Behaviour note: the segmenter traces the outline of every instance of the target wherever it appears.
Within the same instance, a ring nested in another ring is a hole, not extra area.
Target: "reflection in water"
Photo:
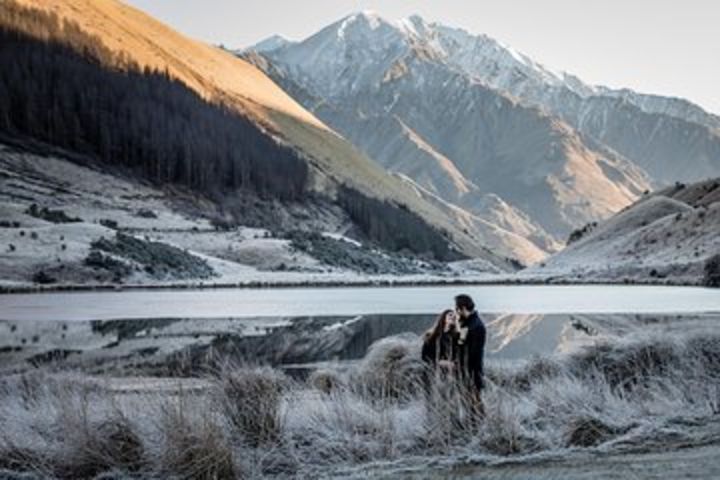
[[[489,333],[486,354],[489,358],[513,359],[524,358],[539,354],[547,354],[559,351],[565,351],[577,345],[585,342],[592,336],[582,328],[581,317],[571,315],[486,314],[482,315]],[[388,315],[362,317],[355,329],[355,333],[340,356],[343,359],[355,359],[362,358],[371,344],[382,338],[407,332],[421,335],[434,323],[434,315],[412,315],[408,316]]]
[[[205,351],[211,346],[219,352],[230,354],[245,360],[276,365],[361,359],[371,344],[382,338],[408,332],[420,336],[434,323],[434,315],[365,315],[359,316],[237,319],[231,318],[199,319],[140,319],[84,322],[24,321],[0,321],[0,364],[5,371],[51,362],[79,366],[116,364],[146,362],[160,363],[169,356],[184,352]],[[674,317],[642,315],[595,315],[483,314],[489,333],[486,354],[489,360],[510,360],[567,351],[607,335],[613,335],[644,324],[663,322],[667,323]]]

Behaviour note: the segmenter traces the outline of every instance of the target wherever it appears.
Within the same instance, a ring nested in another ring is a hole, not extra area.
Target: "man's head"
[[[455,297],[455,301],[456,311],[461,318],[466,319],[475,309],[475,305],[472,299],[469,295],[464,294],[460,294]]]

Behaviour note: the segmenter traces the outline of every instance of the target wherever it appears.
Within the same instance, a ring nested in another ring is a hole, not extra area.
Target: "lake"
[[[0,295],[0,320],[41,320],[76,321],[141,318],[163,318],[278,317],[385,314],[425,314],[437,312],[451,306],[454,294],[467,293],[474,297],[479,311],[490,313],[576,314],[581,313],[692,313],[720,312],[720,290],[692,287],[646,286],[483,286],[378,287],[229,289],[89,291],[16,294]]]
[[[282,369],[301,385],[314,370],[330,370],[340,377],[364,366],[373,349],[384,342],[419,358],[419,336],[431,325],[437,312],[451,305],[454,294],[464,292],[473,296],[488,328],[487,367],[493,379],[518,378],[521,382],[499,382],[485,397],[503,428],[486,430],[496,444],[515,428],[535,443],[521,444],[520,454],[504,455],[483,446],[441,456],[430,452],[375,464],[340,468],[343,478],[575,478],[604,479],[619,471],[653,471],[649,478],[678,477],[689,473],[699,478],[715,478],[720,423],[717,419],[716,356],[720,342],[720,291],[702,288],[647,286],[436,286],[426,287],[145,290],[66,292],[0,295],[0,381],[19,372],[69,371],[85,373],[122,401],[139,396],[145,406],[147,393],[171,396],[187,389],[200,396],[207,385],[205,358],[225,358],[242,363],[245,359]],[[592,373],[602,366],[631,375],[638,359],[637,375],[647,375],[648,359],[666,358],[671,368],[657,369],[651,382],[637,383],[645,389],[635,396],[625,391],[614,397],[610,388],[598,389]],[[620,426],[598,447],[568,449],[566,437],[577,422],[576,410]],[[409,426],[420,424],[412,403],[395,411],[392,425]],[[404,427],[393,430],[395,446],[405,441]],[[290,410],[301,416],[314,402]],[[303,391],[295,400],[315,397],[316,393]],[[589,369],[584,367],[589,358],[597,362]],[[202,399],[202,409],[211,404]]]

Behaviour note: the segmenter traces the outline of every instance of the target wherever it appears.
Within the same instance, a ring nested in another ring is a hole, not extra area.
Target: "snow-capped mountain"
[[[20,2],[0,2],[0,29],[3,33],[1,92],[13,99],[11,113],[6,102],[0,102],[0,133],[5,141],[25,143],[27,138],[95,160],[99,169],[122,170],[160,187],[185,188],[198,203],[197,209],[235,225],[270,226],[283,231],[307,230],[341,234],[350,233],[367,244],[379,245],[390,251],[409,251],[423,257],[451,261],[467,258],[487,259],[494,270],[510,269],[508,261],[491,253],[440,208],[416,194],[416,190],[384,170],[292,98],[259,69],[222,49],[188,38],[138,10],[115,0],[24,0]],[[319,228],[311,223],[320,218],[334,219]],[[15,110],[23,112],[22,121],[16,119]],[[322,214],[308,213],[318,205]],[[53,109],[52,119],[42,113]],[[289,220],[287,230],[279,223]],[[272,214],[261,213],[266,206]]]
[[[683,99],[642,94],[628,89],[615,90],[586,84],[576,77],[563,72],[553,72],[524,55],[485,36],[474,36],[464,31],[433,24],[429,29],[440,44],[445,61],[497,89],[508,93],[529,104],[536,105],[561,118],[578,130],[602,142],[635,162],[646,170],[660,183],[697,180],[717,175],[720,171],[720,118]]]
[[[537,74],[546,83],[556,85],[569,84],[590,92],[578,79],[551,71],[483,36],[461,43],[462,32],[427,23],[416,16],[392,23],[372,13],[364,12],[338,21],[303,41],[264,51],[247,54],[287,91],[323,121],[352,141],[388,170],[406,175],[427,191],[482,218],[485,195],[494,194],[511,207],[514,219],[525,217],[538,227],[532,241],[542,251],[548,252],[574,228],[608,216],[636,199],[650,185],[643,171],[607,147],[583,140],[583,135],[559,119],[498,89],[492,82],[511,82],[515,66]],[[468,70],[482,68],[481,58],[494,56],[494,67],[487,61],[486,70],[496,72],[495,77],[482,78]],[[524,223],[506,220],[503,229],[514,234],[527,235]],[[490,222],[497,226],[497,217]]]
[[[720,118],[687,101],[589,85],[569,73],[554,71],[489,37],[411,17],[391,22],[372,12],[361,12],[344,18],[300,42],[284,42],[268,49],[268,42],[244,52],[299,102],[389,170],[407,176],[428,192],[481,218],[483,198],[492,193],[554,238],[562,241],[572,228],[607,217],[635,200],[649,185],[720,175]],[[509,231],[520,234],[522,227],[514,228],[504,222]]]

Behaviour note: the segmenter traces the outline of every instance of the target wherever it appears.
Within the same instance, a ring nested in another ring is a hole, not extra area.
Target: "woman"
[[[458,339],[459,335],[456,317],[454,310],[449,309],[442,312],[438,317],[434,326],[425,333],[422,349],[422,359],[427,363],[445,370],[453,370],[457,361]]]

